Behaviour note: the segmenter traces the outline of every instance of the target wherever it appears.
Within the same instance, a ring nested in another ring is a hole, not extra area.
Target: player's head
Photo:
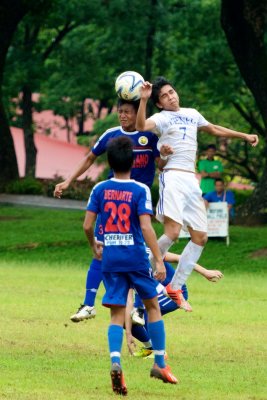
[[[224,191],[225,187],[225,185],[223,179],[219,178],[215,179],[215,188],[216,192],[220,194]]]
[[[119,98],[117,103],[118,115],[121,127],[126,131],[128,132],[132,132],[136,130],[135,128],[136,120],[137,113],[140,101],[134,101],[126,100]]]
[[[159,109],[163,109],[169,111],[178,111],[180,107],[179,102],[179,97],[172,83],[162,76],[158,76],[152,83],[152,91],[151,98],[155,106]]]
[[[216,146],[213,144],[209,144],[206,149],[206,154],[208,159],[212,160],[216,152]]]
[[[132,166],[134,157],[133,150],[133,142],[129,137],[125,136],[120,136],[109,141],[107,147],[107,157],[109,164],[111,168],[114,172],[126,172],[130,171]]]

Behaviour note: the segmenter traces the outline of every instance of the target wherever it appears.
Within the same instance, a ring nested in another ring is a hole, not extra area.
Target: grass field
[[[83,300],[83,290],[88,263],[91,256],[82,229],[83,211],[63,211],[21,207],[1,206],[0,211],[0,365],[0,399],[25,400],[57,400],[114,399],[109,382],[109,359],[106,335],[109,319],[109,311],[101,306],[102,286],[97,296],[97,318],[85,323],[74,324],[69,321],[69,317]],[[194,312],[189,314],[180,311],[165,316],[169,362],[175,375],[179,376],[181,383],[173,387],[149,378],[150,360],[140,360],[129,357],[124,343],[123,354],[123,366],[129,391],[128,398],[139,400],[143,399],[224,400],[267,400],[266,346],[267,332],[266,315],[267,227],[255,228],[231,227],[231,242],[228,248],[223,241],[210,240],[200,261],[206,268],[217,268],[223,270],[225,277],[219,284],[213,284],[194,274],[190,278],[188,285]],[[172,248],[180,252],[186,242],[183,241]],[[156,225],[158,231],[162,228]]]

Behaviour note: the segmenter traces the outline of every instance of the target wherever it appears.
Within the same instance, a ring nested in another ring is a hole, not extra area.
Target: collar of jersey
[[[120,129],[124,134],[129,135],[131,135],[139,133],[139,131],[135,131],[131,132],[125,131],[120,125]]]
[[[109,179],[116,182],[132,182],[135,180],[131,179],[120,179],[112,177],[112,178]]]

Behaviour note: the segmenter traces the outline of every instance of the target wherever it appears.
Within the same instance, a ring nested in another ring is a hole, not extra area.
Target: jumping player
[[[163,77],[158,77],[153,83],[145,82],[141,89],[141,98],[137,116],[136,128],[143,131],[154,131],[160,138],[158,144],[161,153],[167,162],[160,177],[160,197],[157,207],[157,219],[164,224],[164,233],[158,240],[159,246],[163,256],[179,236],[180,231],[183,226],[189,231],[191,238],[182,253],[174,277],[166,289],[169,295],[179,306],[187,311],[192,311],[190,304],[183,298],[181,288],[191,273],[201,254],[207,239],[207,219],[205,207],[198,181],[195,175],[195,166],[197,146],[197,135],[199,130],[215,136],[230,138],[238,138],[246,141],[253,146],[258,145],[258,136],[253,134],[250,135],[210,123],[196,110],[191,108],[181,108],[178,95],[172,84]],[[160,111],[146,120],[146,107],[149,96]],[[161,148],[164,143],[165,149]],[[168,151],[165,145],[169,146]]]
[[[128,137],[118,137],[110,141],[107,148],[108,163],[114,172],[114,177],[98,184],[93,188],[88,202],[84,225],[84,230],[94,253],[98,256],[101,252],[101,247],[94,237],[94,225],[96,216],[100,214],[101,222],[103,227],[104,243],[102,258],[102,272],[103,280],[106,291],[102,301],[103,305],[111,309],[111,323],[108,330],[108,338],[111,361],[111,377],[113,391],[118,394],[127,395],[127,390],[121,367],[121,350],[123,338],[123,328],[125,321],[125,309],[129,288],[134,287],[142,298],[148,314],[148,327],[155,354],[155,363],[150,372],[150,376],[168,383],[176,384],[177,380],[172,374],[169,367],[165,365],[164,357],[165,349],[165,337],[164,324],[161,317],[157,296],[157,289],[158,283],[150,274],[150,266],[144,242],[144,238],[155,259],[156,278],[163,281],[166,277],[166,272],[157,242],[156,235],[151,224],[152,207],[150,190],[147,186],[130,179],[130,172],[133,161],[133,143]]]

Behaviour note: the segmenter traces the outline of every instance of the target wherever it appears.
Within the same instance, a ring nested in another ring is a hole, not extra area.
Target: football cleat
[[[166,290],[168,297],[169,297],[182,309],[183,309],[188,312],[192,312],[192,308],[188,301],[184,299],[181,289],[175,290],[171,289],[170,283],[166,286]]]
[[[154,358],[154,354],[152,349],[148,349],[148,348],[141,347],[138,351],[133,353],[133,355],[134,357],[145,358],[149,357],[151,354],[153,359]]]
[[[96,312],[96,311],[94,307],[95,306],[81,305],[75,314],[70,317],[71,321],[76,323],[84,320],[89,319],[95,318]]]
[[[133,311],[132,309],[131,314],[132,322],[135,324],[143,326],[145,325],[144,310],[143,308],[133,308]]]
[[[127,395],[127,389],[124,378],[122,370],[120,365],[116,363],[115,362],[112,366],[110,373],[112,384],[112,389],[114,393],[125,396]]]
[[[150,372],[150,377],[151,377],[162,380],[165,383],[177,384],[178,382],[177,378],[171,373],[170,367],[166,365],[164,368],[159,368],[157,364],[154,364],[154,365]]]

